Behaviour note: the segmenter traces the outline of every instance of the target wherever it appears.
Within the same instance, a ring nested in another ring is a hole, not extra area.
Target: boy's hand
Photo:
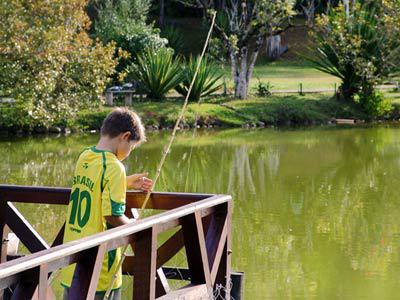
[[[129,189],[142,190],[147,192],[147,191],[151,189],[153,185],[153,181],[151,179],[147,178],[148,174],[147,171],[146,173],[136,174],[131,175],[126,177],[127,183],[127,188]]]

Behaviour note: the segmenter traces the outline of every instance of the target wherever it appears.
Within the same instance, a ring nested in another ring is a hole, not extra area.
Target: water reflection
[[[397,299],[397,282],[400,275],[399,253],[400,233],[400,199],[398,191],[400,184],[400,129],[379,127],[335,130],[324,129],[279,131],[269,130],[246,131],[238,130],[198,132],[194,138],[191,132],[180,133],[163,170],[158,190],[222,193],[232,194],[235,201],[234,219],[233,256],[234,269],[246,271],[246,299]],[[77,154],[85,147],[95,144],[97,135],[87,135],[56,138],[21,138],[0,141],[0,183],[34,185],[69,186]],[[125,163],[128,173],[146,170],[154,172],[169,132],[150,134],[148,143],[137,150]],[[64,209],[31,205],[19,207],[49,240],[64,217]],[[47,230],[49,222],[55,224],[53,231]]]

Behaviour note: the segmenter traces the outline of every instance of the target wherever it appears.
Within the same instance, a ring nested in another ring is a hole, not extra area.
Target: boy
[[[129,223],[133,220],[125,216],[125,197],[127,188],[147,190],[151,189],[153,182],[146,177],[147,173],[126,176],[124,167],[121,161],[127,157],[134,148],[146,140],[144,128],[137,114],[127,109],[117,108],[110,113],[104,120],[101,129],[101,136],[97,145],[86,149],[80,154],[75,169],[64,235],[64,243],[104,231],[109,228]],[[103,299],[105,293],[111,283],[121,257],[121,249],[116,249],[106,253],[103,262],[95,299]],[[62,284],[65,288],[64,293],[64,299],[69,299],[69,290],[76,265],[71,265],[62,270]],[[122,272],[118,270],[116,279],[109,299],[121,299]]]

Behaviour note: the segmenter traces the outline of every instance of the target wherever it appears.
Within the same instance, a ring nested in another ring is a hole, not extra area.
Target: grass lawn
[[[273,90],[299,90],[300,84],[301,82],[303,85],[303,89],[321,89],[334,88],[335,83],[339,82],[335,77],[321,72],[315,69],[312,64],[304,61],[297,62],[285,60],[280,60],[272,62],[261,61],[255,67],[252,78],[250,82],[250,92],[255,92],[259,80],[264,83],[270,82]],[[230,68],[225,67],[226,78],[229,79],[228,84],[229,88],[232,89],[233,85],[230,74]]]
[[[224,97],[216,97],[204,100],[203,104],[190,103],[183,122],[189,125],[194,125],[197,116],[199,125],[215,125],[229,127],[236,127],[248,124],[262,124],[278,125],[301,124],[321,124],[326,123],[333,118],[347,118],[369,120],[368,116],[362,112],[356,104],[339,102],[333,99],[332,93],[315,93],[302,96],[297,94],[275,95],[266,98],[252,97],[247,100],[237,100]],[[173,98],[160,102],[134,102],[133,107],[142,117],[146,125],[154,125],[158,127],[172,127],[178,116],[183,102],[183,98]],[[76,121],[77,125],[87,129],[98,129],[107,113],[111,111],[111,107],[105,107],[99,110],[80,112]],[[395,108],[388,118],[393,119],[398,119],[397,115],[400,114],[400,93],[387,93],[387,96],[393,99]]]
[[[250,84],[250,92],[254,92],[259,80],[264,83],[270,82],[272,85],[272,89],[277,90],[298,89],[301,82],[303,85],[303,89],[322,89],[333,88],[338,81],[335,77],[323,73],[313,68],[312,64],[305,61],[300,55],[307,54],[311,45],[310,39],[306,29],[302,27],[296,27],[289,30],[285,35],[289,48],[289,52],[285,53],[278,61],[271,62],[266,60],[264,50],[261,51]],[[202,48],[208,28],[204,26],[201,19],[179,19],[175,20],[182,33],[183,39],[185,46],[185,54],[193,53],[198,54]],[[233,83],[231,77],[230,65],[229,64],[221,68],[226,77],[229,90],[233,90]],[[304,19],[298,19],[296,23],[303,23]]]

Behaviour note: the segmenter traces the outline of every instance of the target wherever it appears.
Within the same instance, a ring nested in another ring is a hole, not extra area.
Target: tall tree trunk
[[[236,80],[235,91],[235,97],[241,99],[246,99],[247,97],[248,88],[247,77],[248,63],[247,65],[248,48],[247,46],[243,46],[240,50],[239,58],[236,62],[236,78],[234,78],[234,83]]]
[[[165,23],[165,1],[163,0],[159,0],[159,23],[160,27],[164,27]]]
[[[249,66],[247,72],[246,76],[247,86],[249,86],[252,75],[258,56],[260,50],[263,44],[264,40],[264,36],[261,34],[259,34],[256,40],[255,46],[251,57]]]

